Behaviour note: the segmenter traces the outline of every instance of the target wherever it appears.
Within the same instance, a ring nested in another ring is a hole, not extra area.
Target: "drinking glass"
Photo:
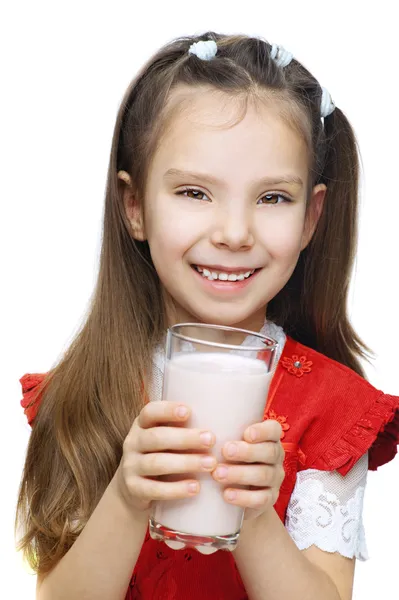
[[[241,440],[245,429],[252,424],[262,421],[270,383],[274,370],[277,345],[276,341],[261,334],[238,328],[207,324],[182,323],[173,326],[167,331],[165,366],[162,394],[162,400],[172,401],[184,404],[191,408],[191,416],[184,426],[212,431],[216,437],[216,443],[210,451],[215,455],[218,462],[225,462],[220,451],[227,441]],[[223,491],[226,486],[214,480],[210,473],[167,475],[161,479],[169,481],[190,478],[200,480],[200,490],[197,496],[179,500],[157,501],[152,504],[149,526],[150,535],[154,539],[163,541],[172,549],[180,549],[186,546],[195,548],[203,554],[210,554],[220,549],[235,550],[244,516],[244,509],[227,503],[223,497]],[[246,343],[240,345],[245,337]]]

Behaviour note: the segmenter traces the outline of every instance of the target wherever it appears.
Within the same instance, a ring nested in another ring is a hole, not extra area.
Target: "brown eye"
[[[201,201],[204,201],[206,197],[208,202],[209,200],[205,193],[200,190],[193,188],[188,188],[188,187],[183,190],[176,193],[178,195],[193,194],[185,197]],[[204,197],[199,197],[202,196]]]
[[[289,197],[282,194],[276,193],[272,193],[264,196],[257,202],[260,204],[274,205],[288,202],[292,202],[292,201]]]

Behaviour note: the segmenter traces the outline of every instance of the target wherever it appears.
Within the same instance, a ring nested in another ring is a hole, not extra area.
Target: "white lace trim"
[[[369,559],[362,517],[364,495],[368,468],[368,453],[362,457],[345,477],[341,476],[338,472],[327,472],[310,469],[298,473],[295,488],[291,496],[286,515],[286,528],[299,549],[303,550],[313,545],[324,551],[332,553],[337,552],[343,556],[364,561]]]

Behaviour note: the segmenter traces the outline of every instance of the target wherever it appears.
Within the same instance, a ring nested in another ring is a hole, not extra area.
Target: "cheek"
[[[193,242],[190,234],[188,228],[184,227],[183,223],[169,220],[165,220],[160,226],[152,229],[148,236],[148,241],[151,251],[154,252],[161,253],[165,261],[172,258],[179,258],[189,249]]]
[[[198,220],[195,215],[188,215],[181,211],[177,210],[171,202],[169,206],[165,206],[166,202],[158,202],[148,206],[145,215],[145,224],[146,234],[155,266],[160,266],[173,260],[181,258],[186,251],[195,243],[198,226]]]
[[[295,215],[287,215],[287,218],[277,218],[269,221],[266,226],[262,228],[261,238],[268,253],[272,258],[284,260],[289,260],[299,255],[301,246],[303,232],[304,220],[302,216],[295,217]]]

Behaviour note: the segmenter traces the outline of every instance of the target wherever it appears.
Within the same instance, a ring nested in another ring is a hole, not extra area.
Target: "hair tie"
[[[211,40],[201,41],[193,43],[190,47],[188,51],[189,54],[193,54],[202,60],[211,60],[216,55],[217,51],[217,45],[215,41]]]
[[[293,58],[293,54],[289,52],[282,46],[276,44],[272,44],[272,48],[270,56],[276,63],[279,67],[283,68],[289,65]]]
[[[321,115],[324,118],[328,116],[333,112],[335,108],[335,104],[332,100],[331,96],[327,89],[325,87],[321,87],[322,91],[322,96],[320,109]]]
[[[283,68],[289,65],[294,55],[283,48],[283,47],[273,43],[270,55],[279,67]],[[320,114],[323,119],[331,114],[335,110],[335,105],[328,90],[324,87],[321,87],[322,91],[322,96],[320,106]]]
[[[204,40],[193,43],[189,48],[188,53],[196,55],[200,60],[210,60],[215,57],[217,50],[217,43],[213,40],[202,41]],[[293,54],[285,49],[284,47],[273,43],[270,56],[280,68],[284,68],[289,65],[293,58]],[[322,91],[322,95],[320,107],[320,114],[323,119],[331,114],[335,110],[335,105],[328,90],[324,87],[321,87]]]

